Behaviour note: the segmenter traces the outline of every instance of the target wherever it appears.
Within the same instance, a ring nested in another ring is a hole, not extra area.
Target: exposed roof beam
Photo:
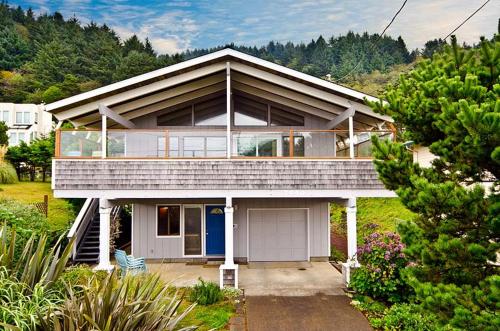
[[[354,116],[355,112],[355,110],[353,107],[349,107],[351,108],[346,109],[343,113],[339,114],[336,118],[327,123],[326,127],[328,130],[333,129],[339,125],[341,123],[346,120],[350,117]]]
[[[267,91],[246,85],[236,81],[233,83],[233,87],[238,90],[242,91],[246,93],[260,97],[291,108],[305,112],[320,117],[330,120],[334,119],[335,115],[331,113],[294,100],[290,99],[271,93]]]
[[[393,122],[393,120],[388,116],[375,113],[371,108],[361,103],[353,101],[350,101],[344,97],[301,83],[277,75],[269,72],[264,71],[254,67],[237,62],[232,62],[232,69],[241,72],[259,79],[267,81],[287,88],[292,90],[312,96],[319,99],[339,105],[345,108],[347,108],[354,105],[357,111],[373,117]]]
[[[225,81],[225,74],[217,74],[212,76],[211,76],[182,85],[145,97],[115,106],[113,107],[113,111],[118,114],[122,114],[130,111],[136,109],[184,94],[215,84]],[[92,123],[99,120],[99,114],[93,113],[76,119],[74,120],[84,126],[88,123]]]
[[[338,115],[345,109],[344,107],[332,104],[316,98],[311,97],[302,93],[296,92],[292,90],[249,76],[236,72],[234,72],[233,75],[234,80],[245,84],[251,86],[271,92],[275,94],[307,104],[319,109],[321,109]]]
[[[180,84],[202,77],[206,76],[225,69],[225,63],[216,63],[198,69],[181,74],[143,86],[137,88],[132,90],[120,93],[78,106],[74,108],[56,113],[53,115],[60,120],[69,119],[78,116],[97,110],[99,104],[105,104],[111,106],[115,104],[120,103],[159,91]]]
[[[99,113],[104,116],[105,116],[110,119],[128,129],[133,129],[137,126],[135,124],[112,111],[111,109],[106,106],[102,104],[99,104]]]

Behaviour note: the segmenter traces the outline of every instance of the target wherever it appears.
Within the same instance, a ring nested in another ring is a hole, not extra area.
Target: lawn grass
[[[17,200],[24,203],[28,203],[43,202],[44,195],[48,195],[49,200],[48,205],[48,219],[52,230],[59,230],[67,228],[70,223],[76,218],[70,204],[66,200],[62,199],[54,198],[52,192],[50,182],[19,182],[15,184],[0,184],[0,198],[5,198]]]
[[[378,232],[396,231],[396,224],[402,220],[410,220],[416,215],[404,207],[399,198],[357,198],[357,218],[358,238],[360,241],[366,232],[367,225],[376,223]],[[334,204],[331,204],[331,216],[332,228],[341,233],[345,231],[345,224],[341,225],[341,214],[345,207]]]
[[[226,299],[216,304],[206,306],[198,305],[181,321],[179,327],[195,326],[199,326],[198,331],[204,331],[223,328],[228,324],[229,320],[235,311],[235,306],[231,300]],[[189,301],[184,301],[180,308],[183,310],[191,304]]]

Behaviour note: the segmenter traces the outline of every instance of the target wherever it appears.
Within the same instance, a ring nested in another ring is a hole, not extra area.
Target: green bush
[[[210,305],[219,302],[223,297],[223,293],[218,284],[211,282],[207,282],[200,278],[198,283],[194,286],[190,293],[189,297],[191,302],[196,302],[202,305]]]
[[[55,309],[62,301],[57,292],[51,291],[39,283],[35,284],[33,288],[29,288],[25,283],[20,282],[9,276],[9,273],[5,267],[0,267],[0,322],[6,324],[17,327],[23,330],[35,330],[38,324],[38,314],[45,314],[49,311]]]
[[[116,271],[111,273],[104,279],[99,281],[97,277],[92,277],[85,286],[81,287],[81,293],[76,294],[70,286],[67,287],[68,297],[63,305],[45,315],[41,322],[43,329],[49,330],[174,330],[190,311],[194,308],[195,304],[191,305],[180,314],[178,309],[182,301],[177,294],[169,295],[169,289],[160,279],[158,275],[148,274],[137,276],[128,276],[121,278]],[[194,330],[196,327],[187,327],[182,330]]]
[[[4,161],[0,161],[0,183],[3,184],[10,184],[17,183],[18,179],[16,171],[14,167],[9,163]]]
[[[332,246],[331,249],[329,260],[332,261],[343,261],[343,262],[347,260],[347,256],[343,252]]]
[[[47,218],[42,214],[32,205],[25,204],[14,200],[4,199],[0,199],[0,224],[4,224],[9,227],[16,230],[16,257],[18,257],[28,240],[33,236],[38,237],[44,233],[47,237],[49,243],[53,243],[57,239],[57,234],[49,231],[49,224]]]
[[[357,253],[361,266],[354,271],[349,284],[357,293],[368,296],[388,302],[400,302],[407,299],[412,292],[410,287],[404,279],[402,272],[407,265],[407,260],[403,252],[404,246],[401,242],[399,235],[389,232],[384,234],[374,233],[364,238],[365,245],[360,246]]]
[[[391,308],[387,309],[383,318],[371,320],[372,324],[377,327],[385,330],[396,331],[402,330],[407,331],[432,331],[438,329],[437,325],[435,323],[435,316],[428,314],[429,313],[423,314],[419,306],[414,304],[394,304]]]
[[[18,238],[16,231],[10,229],[4,224],[0,229],[0,324],[7,329],[36,329],[40,322],[39,314],[48,313],[63,301],[63,296],[54,286],[65,268],[71,252],[73,241],[61,251],[60,239],[52,248],[47,248],[47,239],[45,235],[38,236],[32,235],[20,249],[16,242]]]
[[[108,274],[106,271],[95,271],[90,267],[86,265],[77,265],[66,268],[59,279],[54,286],[61,292],[65,292],[66,287],[71,287],[76,294],[80,293],[82,288],[89,283],[90,280],[95,277],[99,281],[104,280]]]

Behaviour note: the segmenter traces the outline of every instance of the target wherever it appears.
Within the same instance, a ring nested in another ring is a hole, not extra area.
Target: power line
[[[388,28],[392,25],[396,18],[405,6],[408,0],[405,0],[401,6],[398,10],[394,15],[391,20],[378,37],[373,44],[370,45],[373,47],[380,40],[385,33]],[[355,66],[346,74],[340,78],[334,81],[338,82],[342,80],[353,73],[359,66],[362,62],[362,57]]]
[[[488,0],[484,3],[469,16],[461,23],[443,39],[444,41],[456,31],[462,26],[471,18],[485,6],[491,0]]]

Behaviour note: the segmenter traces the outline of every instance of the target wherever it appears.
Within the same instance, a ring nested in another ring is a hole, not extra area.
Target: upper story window
[[[194,126],[226,126],[227,117],[226,108],[226,103],[224,99],[217,99],[211,102],[207,102],[206,104],[199,104],[194,106]]]
[[[234,108],[234,126],[257,126],[261,127],[280,126],[304,126],[304,116],[292,111],[286,110],[244,97],[238,95],[235,97]]]
[[[12,131],[9,135],[9,140],[8,142],[9,146],[13,146],[17,145],[17,133],[13,132]]]
[[[157,236],[180,236],[180,205],[173,206],[157,206]]]
[[[304,117],[295,113],[274,107],[271,107],[270,114],[271,119],[270,124],[272,126],[304,126]]]
[[[8,110],[4,110],[2,111],[1,112],[1,118],[0,120],[6,123],[9,123],[10,121],[10,111]]]
[[[15,123],[18,124],[30,124],[31,122],[31,115],[29,111],[17,111],[16,114],[16,119]]]
[[[187,107],[164,114],[157,117],[157,126],[192,126],[192,106]]]

